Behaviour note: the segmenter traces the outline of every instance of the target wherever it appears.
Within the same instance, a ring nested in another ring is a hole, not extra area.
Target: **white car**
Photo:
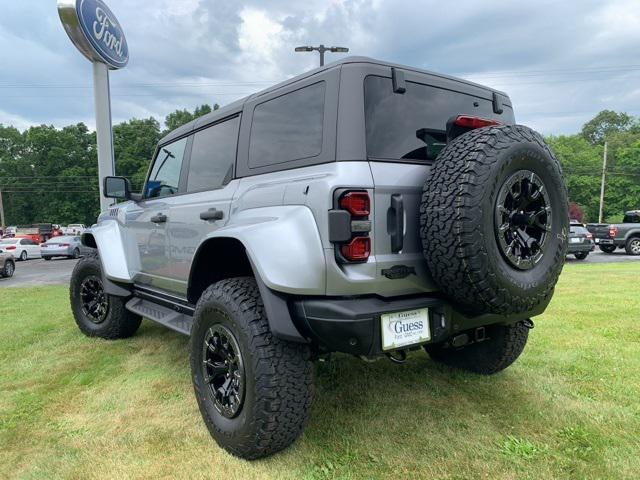
[[[28,238],[6,238],[1,240],[0,241],[0,253],[10,253],[17,259],[23,261],[32,258],[41,258],[41,246]]]
[[[67,235],[80,235],[84,232],[85,228],[86,228],[84,224],[69,224],[63,232]]]

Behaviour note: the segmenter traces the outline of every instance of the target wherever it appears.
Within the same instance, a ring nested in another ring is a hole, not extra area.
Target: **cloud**
[[[151,116],[162,118],[175,108],[192,108],[201,103],[226,103],[318,65],[317,53],[293,53],[294,46],[320,43],[350,47],[351,54],[364,55],[468,78],[507,91],[513,100],[517,119],[547,133],[568,133],[578,131],[582,124],[604,107],[640,115],[640,96],[637,89],[640,66],[636,58],[640,47],[640,11],[635,0],[560,2],[548,0],[518,2],[459,0],[454,7],[439,1],[343,0],[261,0],[230,1],[208,0],[141,0],[137,1],[107,0],[126,32],[131,54],[129,67],[111,74],[114,121]],[[4,71],[0,81],[0,122],[22,126],[44,123],[60,126],[81,121],[93,126],[91,65],[72,47],[58,20],[54,2],[4,2],[0,25],[0,63]],[[336,54],[328,54],[327,62],[340,57]]]

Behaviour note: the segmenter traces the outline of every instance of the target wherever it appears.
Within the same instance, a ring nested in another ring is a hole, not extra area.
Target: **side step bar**
[[[125,308],[130,311],[163,325],[182,334],[189,336],[193,322],[193,317],[184,313],[177,312],[174,310],[143,299],[134,297],[126,303]]]

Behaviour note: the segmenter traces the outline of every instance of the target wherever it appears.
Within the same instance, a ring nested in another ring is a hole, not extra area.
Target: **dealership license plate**
[[[570,238],[570,243],[580,243],[581,241],[581,239],[579,238]]]
[[[407,346],[426,342],[431,339],[429,323],[429,313],[427,308],[420,309],[381,315],[382,350],[392,350]]]

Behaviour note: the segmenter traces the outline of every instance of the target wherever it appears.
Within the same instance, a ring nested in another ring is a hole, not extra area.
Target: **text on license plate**
[[[581,241],[581,239],[579,238],[570,238],[570,243],[580,243]]]
[[[381,315],[382,350],[391,350],[407,346],[426,342],[430,340],[429,313],[427,308],[406,311]]]

